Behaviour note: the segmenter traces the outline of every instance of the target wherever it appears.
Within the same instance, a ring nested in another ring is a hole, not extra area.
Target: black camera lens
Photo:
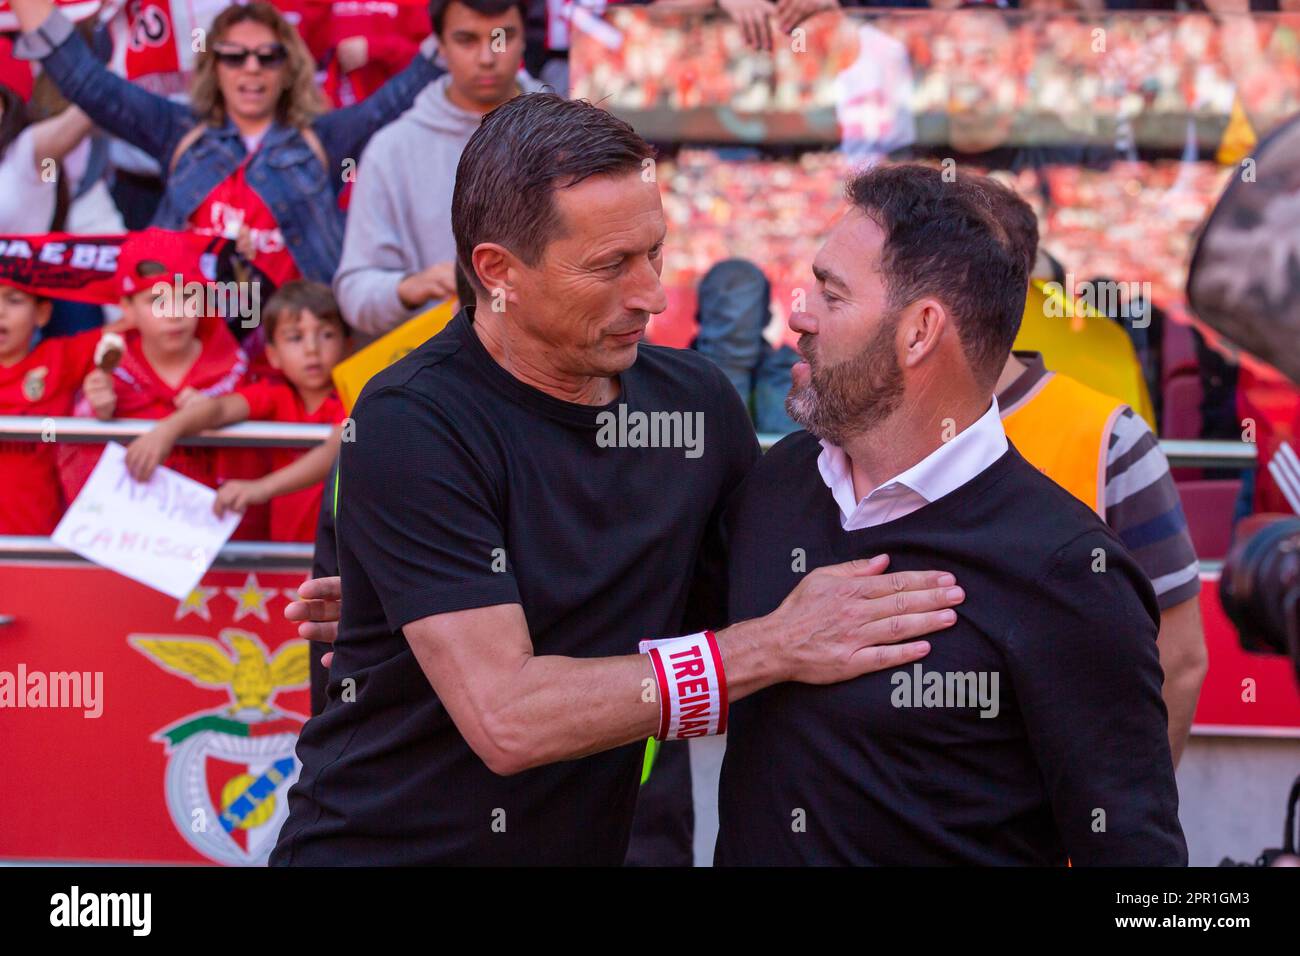
[[[1239,633],[1242,647],[1253,652],[1290,655],[1296,664],[1297,677],[1300,681],[1300,518],[1283,517],[1268,523],[1248,538],[1234,546],[1225,563],[1220,580],[1220,599],[1225,612]]]

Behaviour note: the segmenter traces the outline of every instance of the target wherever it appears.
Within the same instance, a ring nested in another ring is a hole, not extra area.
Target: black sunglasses
[[[259,65],[265,69],[281,65],[287,58],[287,50],[283,44],[275,43],[255,50],[240,46],[213,47],[213,54],[218,63],[231,67],[242,67],[250,55],[255,57]]]

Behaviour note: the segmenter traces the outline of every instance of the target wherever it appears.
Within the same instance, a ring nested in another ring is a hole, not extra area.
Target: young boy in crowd
[[[36,333],[50,321],[52,301],[11,286],[0,286],[0,415],[60,417],[72,414],[75,395],[92,365],[103,329],[93,329],[75,335],[43,339],[33,348]],[[59,486],[54,444],[49,442],[14,442],[0,442],[0,534],[45,536],[51,534],[63,513],[64,503]]]
[[[327,442],[309,451],[274,450],[272,472],[259,479],[226,481],[218,488],[216,514],[270,502],[270,540],[308,542],[314,539],[325,479],[338,452],[346,412],[332,385],[332,370],[345,356],[347,330],[330,289],[319,283],[293,280],[279,289],[265,306],[262,316],[269,364],[283,376],[283,380],[268,379],[244,385],[227,395],[193,402],[166,418],[127,447],[127,469],[137,481],[146,481],[182,437],[252,419],[335,425]]]
[[[122,312],[129,329],[124,333],[125,347],[121,361],[111,373],[97,367],[84,378],[82,399],[75,405],[75,414],[100,418],[161,419],[196,400],[228,394],[244,380],[249,365],[246,356],[220,317],[200,317],[197,301],[170,293],[178,284],[207,283],[194,249],[183,235],[154,230],[132,235],[123,245],[119,257],[117,278]],[[168,456],[165,465],[212,488],[217,486],[223,449],[181,448]],[[100,446],[60,446],[59,462],[64,491],[70,502],[78,493],[103,452]]]

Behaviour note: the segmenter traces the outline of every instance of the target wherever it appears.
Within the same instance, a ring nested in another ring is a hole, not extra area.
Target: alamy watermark
[[[617,411],[603,411],[597,414],[597,445],[602,448],[681,448],[685,450],[685,457],[691,459],[700,458],[703,452],[704,428],[704,412],[661,411],[649,412],[628,410],[627,404],[620,404]]]
[[[67,893],[57,893],[50,897],[50,925],[54,927],[72,928],[83,927],[109,927],[130,928],[134,936],[150,936],[152,894],[148,892],[81,892],[79,885],[73,885]]]
[[[81,709],[85,719],[98,719],[103,713],[103,672],[60,671],[56,672],[28,671],[26,663],[18,663],[16,673],[0,669],[0,709]]]
[[[890,699],[892,706],[899,708],[979,708],[981,718],[997,718],[999,711],[999,673],[983,671],[924,671],[920,663],[915,663],[910,672],[900,669],[891,676],[891,683],[894,687]]]
[[[1044,288],[1052,294],[1044,304],[1044,317],[1059,318],[1067,315],[1064,303],[1081,302],[1093,311],[1113,318],[1129,321],[1134,328],[1146,328],[1151,322],[1152,287],[1150,282],[1122,281],[1108,280],[1076,282],[1074,274],[1067,272],[1065,284],[1053,281],[1044,284]]]
[[[151,287],[154,294],[152,305],[155,314],[171,315],[182,314],[221,318],[226,320],[239,319],[242,328],[255,328],[260,322],[260,282],[218,281],[184,281],[182,274],[176,274],[171,282],[158,281]]]

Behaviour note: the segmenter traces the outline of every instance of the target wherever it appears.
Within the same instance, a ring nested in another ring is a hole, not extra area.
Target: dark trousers
[[[692,866],[695,823],[688,742],[671,741],[661,744],[649,779],[641,786],[638,797],[632,835],[625,861],[626,866]]]

